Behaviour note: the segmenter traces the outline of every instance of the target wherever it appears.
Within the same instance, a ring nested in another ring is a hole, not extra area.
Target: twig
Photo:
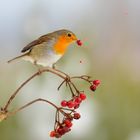
[[[39,75],[44,72],[50,72],[64,79],[68,78],[66,76],[65,74],[65,76],[61,74],[63,74],[62,72],[60,75],[60,71],[58,72],[59,71],[55,71],[55,69],[48,68],[41,70],[37,72],[30,77],[24,82],[20,85],[18,89],[12,94],[6,103],[3,109],[6,113],[9,106],[15,97],[22,88],[24,86],[35,77],[38,75]]]
[[[69,75],[57,69],[53,69],[56,71],[63,74],[64,75],[69,79],[70,79]]]
[[[10,111],[8,116],[14,115],[18,112],[24,109],[37,102],[45,102],[51,105],[57,109],[58,111],[59,109],[56,105],[49,101],[45,99],[39,98],[37,99],[36,99],[26,104],[15,110],[11,112]]]
[[[8,116],[14,115],[20,111],[21,111],[26,108],[30,106],[35,103],[39,102],[43,102],[47,103],[51,105],[55,108],[56,108],[57,112],[56,110],[56,114],[60,112],[64,115],[66,115],[68,114],[64,111],[62,110],[66,110],[73,111],[73,110],[65,108],[59,107],[54,104],[48,100],[40,98],[36,99],[32,101],[31,101],[28,103],[13,111],[9,112],[8,111]]]
[[[72,97],[76,96],[75,95],[72,88],[70,83],[69,82],[67,83],[72,94]]]
[[[79,91],[76,87],[73,82],[70,81],[70,83],[74,88],[79,95]]]
[[[82,76],[75,76],[70,78],[73,79],[81,79],[90,83],[93,81],[89,80],[91,77],[89,76],[84,76],[86,75]]]
[[[65,80],[64,79],[57,89],[58,91],[60,89],[62,85],[67,81]]]

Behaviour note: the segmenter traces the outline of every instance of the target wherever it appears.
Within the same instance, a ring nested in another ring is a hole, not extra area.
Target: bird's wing
[[[44,42],[46,42],[50,40],[52,39],[50,38],[52,38],[50,34],[46,34],[48,35],[44,35],[39,38],[38,39],[33,41],[26,46],[20,51],[23,53],[24,53],[28,51],[31,51],[33,47],[40,44]]]

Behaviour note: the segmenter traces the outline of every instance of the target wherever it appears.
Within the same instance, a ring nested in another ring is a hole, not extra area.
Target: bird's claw
[[[53,69],[56,69],[56,65],[54,63],[52,66]]]

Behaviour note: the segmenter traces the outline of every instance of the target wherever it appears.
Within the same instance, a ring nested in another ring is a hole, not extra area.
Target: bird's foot
[[[56,64],[53,64],[52,67],[54,69],[56,69]]]

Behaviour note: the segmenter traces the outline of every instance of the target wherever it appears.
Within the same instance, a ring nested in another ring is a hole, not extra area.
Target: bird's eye
[[[73,36],[69,33],[66,35],[69,37]]]

